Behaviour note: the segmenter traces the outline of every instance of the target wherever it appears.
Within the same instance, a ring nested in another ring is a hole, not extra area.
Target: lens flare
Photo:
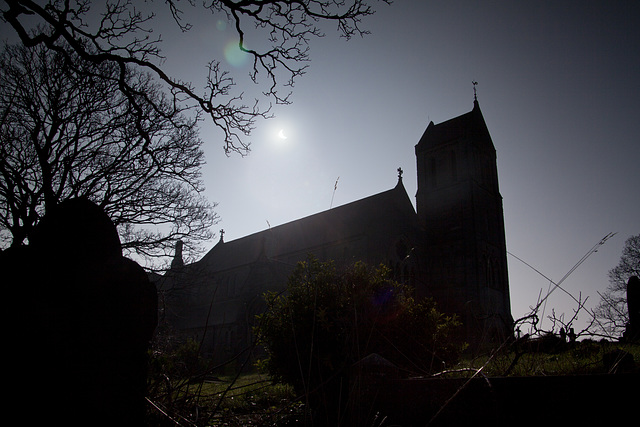
[[[241,50],[237,40],[232,40],[227,43],[224,48],[224,54],[225,58],[229,64],[233,66],[238,68],[243,66],[247,61],[249,55]]]
[[[225,31],[227,27],[227,22],[223,20],[219,19],[216,23],[216,26],[217,30],[221,31]]]
[[[398,303],[398,297],[392,288],[385,288],[387,287],[377,290],[371,298],[372,306],[376,310],[378,317],[378,321],[383,322],[387,322],[396,318],[400,312],[400,307]]]

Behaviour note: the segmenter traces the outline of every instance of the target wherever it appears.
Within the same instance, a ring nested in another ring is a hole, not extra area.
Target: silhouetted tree
[[[149,75],[128,66],[122,67],[115,63],[82,61],[74,50],[68,47],[52,50],[41,44],[30,48],[21,45],[6,45],[0,59],[0,233],[3,239],[2,246],[23,244],[43,215],[64,200],[85,196],[100,206],[117,226],[125,253],[135,252],[152,264],[155,257],[170,254],[177,239],[182,240],[188,253],[197,253],[199,243],[212,237],[210,227],[217,219],[212,206],[200,193],[203,189],[200,176],[204,159],[195,118],[188,118],[170,97],[166,97]],[[131,93],[122,92],[123,81]]]
[[[145,111],[158,108],[158,98],[144,96],[127,76],[131,69],[147,71],[164,84],[163,88],[170,96],[170,102],[195,109],[200,113],[206,114],[224,134],[224,148],[226,152],[246,153],[250,145],[242,139],[249,135],[257,118],[268,116],[270,107],[260,108],[257,101],[249,106],[242,104],[242,91],[232,94],[234,81],[215,59],[209,63],[206,87],[201,90],[170,75],[162,65],[161,40],[151,35],[156,16],[152,13],[144,13],[136,2],[125,0],[114,0],[95,2],[88,0],[35,2],[28,0],[5,0],[0,15],[13,28],[25,46],[42,46],[55,51],[76,63],[104,64],[119,70],[118,89],[137,111]],[[202,12],[211,13],[212,23],[221,18],[230,23],[238,35],[240,48],[253,59],[251,77],[255,82],[264,79],[265,95],[279,103],[288,103],[289,94],[280,93],[281,86],[292,86],[296,77],[304,73],[308,56],[308,45],[310,38],[323,35],[318,25],[322,21],[334,23],[342,37],[348,38],[367,33],[360,27],[361,19],[375,12],[366,0],[242,0],[207,0],[200,2],[189,0],[178,5],[178,0],[164,0],[159,7],[167,7],[176,25],[185,32],[191,28],[191,23],[185,21],[182,8],[204,8]]]
[[[640,234],[636,235],[630,236],[625,242],[619,264],[608,272],[609,282],[610,284],[604,292],[600,294],[601,301],[594,311],[601,327],[608,335],[617,337],[621,335],[629,321],[627,306],[627,284],[630,277],[635,276],[640,277]]]

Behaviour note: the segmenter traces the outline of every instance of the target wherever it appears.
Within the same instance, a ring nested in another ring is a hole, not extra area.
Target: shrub
[[[377,353],[406,372],[424,374],[440,368],[443,361],[454,363],[464,347],[449,339],[459,324],[456,318],[446,316],[438,312],[433,300],[415,300],[411,288],[391,280],[387,267],[372,268],[359,261],[343,271],[338,271],[331,262],[320,262],[311,256],[307,261],[300,263],[290,277],[286,292],[265,294],[268,310],[257,318],[256,334],[267,351],[266,367],[273,378],[292,385],[298,394],[311,395],[322,390],[322,395],[339,395],[338,384],[348,384],[350,367],[369,354]]]

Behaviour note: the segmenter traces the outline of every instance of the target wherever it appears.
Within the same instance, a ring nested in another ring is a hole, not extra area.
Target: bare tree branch
[[[154,77],[164,83],[175,104],[185,104],[210,118],[224,136],[224,149],[227,154],[234,152],[244,155],[249,151],[249,143],[244,141],[251,133],[257,119],[270,117],[270,107],[261,108],[256,100],[248,105],[242,103],[242,93],[230,94],[234,82],[215,59],[211,61],[205,89],[200,94],[192,85],[168,75],[161,65],[161,39],[151,37],[155,14],[143,13],[132,0],[111,0],[98,5],[87,0],[49,0],[42,5],[30,0],[4,0],[5,6],[0,12],[3,20],[12,27],[26,47],[42,45],[65,55],[67,45],[74,52],[76,60],[99,64],[117,64],[120,68],[119,88],[134,108],[141,110],[150,101],[128,84],[125,70],[132,67],[152,73]],[[368,34],[361,27],[362,19],[375,12],[367,0],[208,0],[199,5],[190,0],[185,5],[192,8],[201,7],[215,14],[222,15],[232,23],[239,38],[239,48],[253,57],[253,67],[250,75],[254,82],[259,83],[261,73],[265,73],[266,87],[263,94],[277,103],[289,103],[290,91],[281,95],[279,81],[284,80],[284,87],[293,87],[296,78],[305,73],[309,56],[309,39],[324,36],[319,25],[323,22],[334,22],[341,37],[348,39],[354,36]],[[190,31],[191,24],[185,21],[177,0],[164,0],[177,27],[184,32]]]
[[[598,320],[600,328],[602,334],[620,337],[624,331],[629,321],[629,316],[627,304],[627,286],[629,278],[633,276],[640,277],[640,234],[636,235],[630,236],[625,242],[618,265],[608,271],[609,285],[604,292],[600,293],[601,301],[594,310],[594,315]]]
[[[69,48],[62,52],[37,45],[32,48],[21,46],[6,46],[0,57],[0,142],[0,229],[13,246],[22,244],[46,211],[65,199],[86,196],[102,207],[118,228],[125,253],[135,253],[152,263],[151,259],[170,255],[177,240],[183,240],[188,258],[192,258],[202,250],[199,244],[213,237],[209,227],[218,220],[211,205],[202,195],[201,167],[204,161],[197,125],[198,117],[190,118],[184,114],[189,111],[173,102],[152,79],[151,75],[116,63],[97,63],[76,61],[76,52]],[[123,81],[130,90],[122,92]]]

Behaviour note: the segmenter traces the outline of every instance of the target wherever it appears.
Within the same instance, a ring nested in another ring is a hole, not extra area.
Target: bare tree
[[[202,91],[168,74],[162,66],[161,39],[152,37],[153,13],[144,13],[131,0],[108,0],[104,2],[92,2],[88,0],[50,0],[43,2],[24,0],[4,0],[1,16],[15,31],[25,46],[43,46],[67,56],[70,52],[63,47],[68,45],[75,55],[72,59],[95,64],[109,64],[119,70],[119,89],[133,107],[141,111],[156,108],[155,98],[143,96],[126,77],[129,69],[142,69],[152,73],[156,79],[162,82],[173,103],[193,108],[208,116],[223,133],[225,152],[248,153],[249,143],[244,140],[251,132],[257,119],[269,116],[270,107],[260,108],[257,100],[250,105],[242,104],[242,93],[232,93],[235,82],[226,71],[222,70],[219,61],[213,60],[208,65],[207,83]],[[226,18],[233,26],[239,38],[239,48],[253,58],[251,77],[255,82],[266,81],[264,95],[278,103],[289,103],[289,93],[281,94],[281,86],[291,87],[298,76],[304,73],[309,56],[309,39],[323,35],[319,25],[323,22],[333,22],[342,37],[346,38],[367,33],[360,26],[362,18],[375,13],[367,0],[204,0],[201,4],[193,0],[187,0],[178,5],[179,0],[165,0],[163,6],[168,8],[177,26],[183,31],[189,31],[191,24],[183,19],[184,15],[180,7],[203,8],[213,16]]]
[[[600,327],[606,335],[620,337],[630,319],[627,308],[627,284],[630,277],[635,276],[640,277],[640,234],[631,236],[625,241],[620,260],[617,266],[608,271],[609,285],[603,293],[600,293],[601,301],[594,310],[595,315],[599,322]]]
[[[172,98],[165,96],[150,74],[111,62],[80,61],[74,49],[59,46],[54,51],[41,44],[31,47],[6,45],[0,57],[0,229],[3,246],[23,244],[41,217],[60,201],[75,197],[86,196],[103,208],[118,228],[125,253],[135,253],[144,258],[150,267],[157,258],[169,254],[177,240],[183,240],[187,256],[198,254],[201,242],[212,238],[210,227],[217,219],[212,206],[201,194],[203,188],[199,172],[204,159],[197,127],[197,117],[188,117]],[[123,83],[129,89],[126,95],[122,90]],[[84,50],[91,51],[91,47],[83,46]]]
[[[511,253],[510,255],[522,262],[544,278],[549,282],[549,288],[546,294],[543,294],[541,290],[537,303],[529,308],[532,310],[527,314],[514,322],[514,330],[518,335],[522,330],[525,326],[529,329],[528,336],[542,336],[554,333],[555,330],[562,329],[566,331],[573,330],[574,324],[580,315],[586,315],[589,320],[587,326],[577,333],[576,337],[588,335],[601,335],[593,329],[598,324],[595,313],[585,307],[588,297],[583,298],[582,293],[576,297],[561,286],[563,282],[593,254],[611,238],[617,233],[608,233],[586,252],[580,260],[557,282],[555,282],[535,268],[523,260]],[[542,329],[542,322],[544,314],[544,307],[550,296],[555,290],[559,290],[571,298],[576,304],[573,310],[573,314],[567,320],[564,313],[557,315],[554,309],[552,309],[552,314],[546,317],[552,322],[548,330]]]

